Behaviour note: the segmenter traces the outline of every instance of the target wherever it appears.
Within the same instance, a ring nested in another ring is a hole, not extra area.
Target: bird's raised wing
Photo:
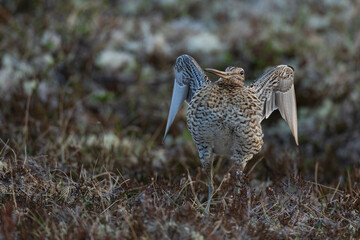
[[[259,78],[252,84],[248,86],[256,91],[258,97],[263,104],[263,118],[268,118],[274,110],[279,109],[280,113],[282,117],[288,124],[295,139],[296,144],[298,145],[298,137],[297,114],[297,110],[295,93],[294,86],[294,70],[292,67],[285,65],[279,65],[268,70]]]
[[[194,58],[188,55],[182,55],[177,58],[175,66],[175,76],[174,85],[171,104],[168,117],[167,124],[164,136],[164,140],[172,123],[177,113],[183,102],[185,101],[189,104],[193,96],[199,87],[206,84],[210,84],[210,81]]]

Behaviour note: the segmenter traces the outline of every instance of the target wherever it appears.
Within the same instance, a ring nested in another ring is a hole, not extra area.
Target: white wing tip
[[[298,137],[297,133],[293,135],[295,136],[294,137],[296,145],[299,146]]]

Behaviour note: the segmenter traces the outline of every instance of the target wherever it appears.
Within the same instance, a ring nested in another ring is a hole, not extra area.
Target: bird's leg
[[[236,183],[234,190],[234,194],[236,195],[240,194],[241,190],[244,186],[246,184],[245,181],[244,182],[246,176],[244,172],[242,171],[244,170],[241,165],[236,164],[235,169],[235,180],[236,178],[235,185]]]
[[[245,157],[240,156],[243,154],[236,154],[236,151],[232,158],[235,162],[235,175],[234,173],[235,179],[235,183],[234,194],[236,195],[240,194],[241,189],[245,187],[246,185],[246,176],[244,172],[243,172],[245,168],[247,163],[252,157],[252,155],[249,155]]]
[[[205,211],[208,213],[209,212],[210,204],[213,194],[214,190],[213,183],[213,175],[212,171],[213,167],[213,155],[211,149],[207,149],[206,151],[199,151],[200,153],[200,159],[203,165],[204,170],[206,175],[208,179],[209,190],[209,194],[207,204]]]
[[[243,161],[247,159],[242,158],[242,159],[235,162],[235,166],[234,173],[235,180],[234,197],[231,206],[231,211],[235,211],[239,213],[240,216],[242,216],[242,219],[246,221],[246,217],[249,216],[249,195],[250,191],[249,190],[249,186],[246,175],[243,171],[245,167],[246,163],[246,162]]]
[[[206,172],[206,174],[208,178],[209,192],[207,204],[205,211],[208,213],[209,212],[210,204],[213,194],[214,190],[213,183],[212,164],[212,160],[209,167],[208,165],[205,170]]]

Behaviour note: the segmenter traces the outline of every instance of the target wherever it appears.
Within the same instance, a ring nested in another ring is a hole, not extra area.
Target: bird
[[[223,71],[210,68],[202,69],[193,57],[186,54],[177,57],[175,65],[175,78],[171,102],[163,142],[177,114],[184,101],[188,104],[187,119],[187,126],[196,145],[201,163],[208,180],[209,192],[207,204],[205,211],[209,212],[211,200],[214,192],[213,181],[213,163],[214,155],[228,156],[235,164],[237,175],[242,174],[248,161],[261,150],[263,143],[262,121],[270,116],[272,112],[278,109],[283,119],[287,122],[295,140],[297,146],[298,142],[297,110],[294,83],[294,68],[288,65],[278,65],[270,68],[251,84],[245,87],[245,70],[240,67],[228,67]],[[205,71],[220,77],[217,81],[212,81],[206,76]]]

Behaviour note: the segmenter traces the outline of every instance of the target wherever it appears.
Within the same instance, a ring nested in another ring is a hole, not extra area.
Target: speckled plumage
[[[246,158],[250,158],[260,150],[262,143],[261,118],[262,107],[260,102],[257,98],[253,89],[243,87],[237,80],[227,79],[221,79],[216,82],[199,88],[189,105],[187,116],[187,125],[199,152],[204,152],[208,147],[210,151],[220,155],[231,156],[240,162]],[[201,159],[203,163],[206,159]]]
[[[230,156],[241,172],[253,155],[259,152],[263,144],[263,135],[261,125],[261,121],[269,116],[271,112],[279,108],[282,116],[288,122],[297,143],[297,121],[295,95],[293,85],[293,68],[285,65],[280,65],[268,70],[255,83],[244,87],[245,75],[243,68],[229,67],[224,72],[213,69],[204,69],[221,77],[217,82],[211,82],[193,58],[187,55],[182,55],[177,60],[175,67],[175,81],[171,106],[165,136],[182,102],[186,100],[189,105],[187,116],[187,125],[199,152],[199,156],[209,180],[209,197],[206,211],[209,210],[211,197],[213,193],[212,176],[212,169],[214,153],[219,155]]]

